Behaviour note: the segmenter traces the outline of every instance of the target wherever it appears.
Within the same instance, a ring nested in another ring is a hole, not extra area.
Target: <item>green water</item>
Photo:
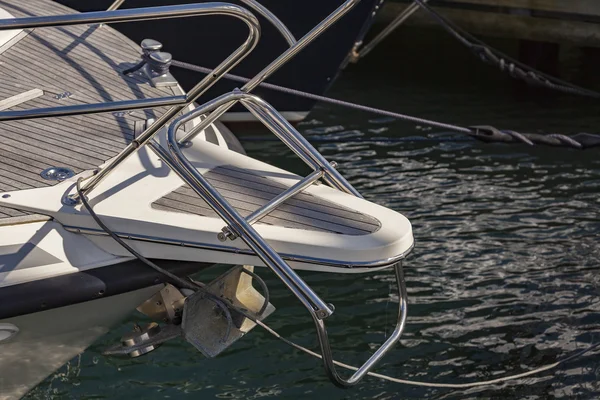
[[[600,340],[600,220],[600,159],[598,150],[579,151],[446,140],[450,133],[320,104],[300,128],[309,139],[340,139],[336,142],[314,141],[326,158],[337,161],[343,174],[370,200],[403,213],[412,221],[417,246],[405,265],[409,295],[409,320],[402,341],[376,370],[393,376],[424,381],[454,383],[491,379],[553,362],[563,355]],[[183,342],[175,341],[139,360],[101,357],[102,349],[116,342],[141,317],[137,314],[40,385],[28,399],[255,399],[260,398],[305,399],[594,399],[600,396],[600,356],[597,352],[568,364],[565,368],[507,384],[464,390],[434,389],[398,385],[369,378],[352,390],[337,389],[325,377],[320,362],[294,350],[257,328],[217,359],[207,360]],[[442,33],[404,30],[359,65],[348,67],[329,94],[339,98],[462,125],[486,124],[529,132],[598,132],[598,102],[536,90],[527,90],[478,62]],[[387,271],[365,276],[306,273],[301,274],[322,297],[336,305],[336,314],[328,321],[336,358],[357,365],[390,333],[396,306],[393,274]],[[272,301],[279,310],[267,322],[282,335],[316,349],[315,333],[306,311],[272,275],[260,269],[271,289]],[[268,133],[259,130],[242,139],[250,155],[302,173],[303,169],[280,143],[262,140]],[[574,49],[563,49],[562,77],[599,88],[600,80],[585,53]],[[497,42],[504,50],[515,53],[515,42]],[[400,142],[394,140],[411,137],[416,140]]]

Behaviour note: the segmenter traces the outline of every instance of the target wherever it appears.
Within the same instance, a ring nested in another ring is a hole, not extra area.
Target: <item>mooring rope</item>
[[[396,378],[386,375],[373,372],[369,372],[367,375],[391,382],[407,385],[436,388],[465,389],[502,383],[536,375],[549,370],[554,369],[568,362],[581,357],[587,353],[592,351],[600,346],[600,341],[583,350],[574,353],[554,363],[545,365],[529,371],[485,381],[479,381],[463,383],[443,383],[418,381]],[[288,339],[283,337],[267,325],[260,321],[253,321],[269,333],[287,344],[305,353],[317,358],[322,359],[321,355]],[[334,360],[334,364],[340,367],[357,372],[357,367]]]
[[[595,98],[600,98],[600,93],[589,89],[582,88],[571,83],[549,75],[531,67],[519,61],[488,45],[462,29],[436,11],[422,0],[414,0],[414,3],[419,5],[425,11],[449,33],[478,57],[482,61],[497,67],[501,71],[516,79],[520,79],[533,86],[544,87],[566,93],[571,94]]]
[[[263,82],[259,86],[263,88],[269,89],[283,93],[345,107],[389,117],[450,130],[465,133],[471,133],[470,129],[450,124],[442,123],[431,120],[416,117],[384,110],[327,97],[306,92],[290,88]],[[172,64],[173,66],[201,73],[208,74],[212,72],[212,69],[207,68],[176,60],[173,60]],[[224,78],[241,83],[248,83],[250,79],[242,76],[231,74],[225,74]]]
[[[239,313],[252,321],[283,342],[299,350],[316,358],[322,359],[322,355],[296,343],[282,336],[276,331],[268,326],[247,310],[235,305],[225,297],[220,297],[207,290],[205,285],[194,280],[186,280],[160,267],[130,246],[105,224],[93,209],[81,188],[82,178],[78,178],[76,186],[77,191],[82,201],[83,206],[102,230],[137,259],[164,276],[180,287],[201,292],[222,310],[228,321],[228,328],[222,340],[226,343],[233,325],[230,309]],[[515,380],[539,374],[558,367],[584,355],[600,346],[600,341],[583,350],[576,352],[550,364],[542,366],[532,370],[491,380],[465,383],[442,383],[418,381],[396,378],[386,375],[368,371],[369,376],[396,383],[415,386],[438,388],[463,389],[491,385]],[[335,365],[349,370],[358,371],[357,367],[334,360]],[[269,300],[268,290],[266,290],[265,300],[258,314],[259,318],[267,308]],[[263,280],[255,274],[244,270],[249,275],[262,282],[261,286],[266,287]]]
[[[580,149],[586,149],[600,146],[600,135],[581,133],[571,136],[559,134],[546,134],[522,133],[500,130],[490,126],[476,126],[469,128],[394,112],[310,93],[286,87],[263,82],[260,87],[313,100],[397,119],[462,133],[484,142],[520,143],[530,145],[544,145]],[[171,65],[184,69],[205,74],[212,73],[211,69],[180,61],[174,59]],[[248,78],[232,74],[224,74],[225,78],[242,84],[251,80]]]

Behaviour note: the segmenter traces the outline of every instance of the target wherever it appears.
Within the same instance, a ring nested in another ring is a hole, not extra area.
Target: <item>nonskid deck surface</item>
[[[64,28],[47,28],[30,31],[9,47],[0,48],[0,95],[6,98],[33,90],[42,91],[42,95],[8,109],[12,110],[177,95],[172,88],[154,88],[145,80],[136,76],[124,76],[121,72],[138,62],[140,51],[136,45],[109,27],[93,25]],[[14,208],[0,208],[0,225],[12,225],[17,217],[31,214],[15,210],[23,209],[49,216],[70,227],[97,228],[96,224],[65,209],[60,201],[71,181],[57,187],[51,187],[57,182],[44,180],[39,173],[50,167],[68,167],[76,173],[94,169],[119,152],[133,137],[147,118],[156,118],[162,109],[151,110],[17,121],[0,123],[0,192],[12,192],[2,203],[12,204]],[[314,186],[288,200],[256,222],[257,228],[281,252],[308,264],[317,258],[334,264],[371,266],[403,255],[411,248],[410,225],[401,215],[332,189]],[[213,210],[172,172],[162,176],[144,173],[150,168],[166,168],[151,152],[141,151],[103,181],[96,193],[112,193],[95,206],[117,231],[148,238],[157,232],[146,229],[153,224],[161,227],[162,245],[189,240],[190,235],[207,251],[189,254],[189,260],[216,262],[211,257],[231,251],[233,263],[239,263],[236,254],[243,250],[241,241],[224,244],[218,243],[216,235],[224,226]],[[296,182],[296,176],[222,148],[216,142],[211,146],[207,130],[201,145],[190,148],[195,162],[209,167],[201,172],[243,216],[255,211]],[[23,4],[17,0],[0,0],[0,7],[16,17],[32,15],[66,14],[74,12],[47,0],[32,0]],[[112,254],[124,256],[110,243],[94,238],[95,242]],[[166,255],[162,247],[150,243],[145,250],[157,257]],[[174,252],[171,257],[179,259],[181,252]],[[40,197],[48,197],[48,202],[41,202]]]
[[[124,76],[121,72],[138,62],[140,50],[137,45],[107,26],[92,25],[57,28],[44,28],[24,32],[16,43],[0,52],[0,101],[37,89],[41,95],[5,110],[15,110],[154,97],[169,96],[174,94],[171,88],[154,88],[145,80],[136,76]],[[137,123],[156,117],[162,109],[121,113],[110,113],[6,122],[0,123],[0,192],[46,187],[57,183],[40,177],[40,173],[50,167],[67,167],[76,173],[94,169],[119,152],[135,136]],[[380,225],[377,219],[307,194],[303,194],[289,201],[262,219],[258,223],[301,229],[355,235],[369,234],[378,230]],[[248,215],[284,190],[285,186],[270,179],[235,168],[218,167],[206,175],[243,215]],[[187,187],[184,186],[153,203],[156,209],[214,217],[214,211]],[[16,17],[73,13],[70,9],[47,0],[0,0],[0,7]],[[29,212],[0,207],[0,220],[10,224],[17,217],[28,216]]]
[[[381,227],[380,223],[377,219],[332,202],[318,198],[307,193],[301,193],[283,204],[263,218],[258,223],[280,226],[290,228],[337,233],[349,235],[363,235],[375,232]],[[205,173],[205,177],[243,216],[247,216],[285,190],[288,187],[258,173],[231,166],[219,166]],[[152,207],[157,209],[210,217],[218,217],[211,207],[186,185],[152,203]]]
[[[78,104],[170,96],[175,94],[171,87],[155,88],[138,76],[124,76],[121,72],[139,61],[140,50],[137,45],[108,26],[80,26],[35,29],[23,32],[14,44],[0,48],[0,101],[34,90],[43,91],[42,95],[5,110],[17,110]],[[43,187],[52,185],[58,182],[43,179],[39,173],[50,167],[66,167],[77,173],[95,168],[118,153],[135,136],[135,124],[160,115],[161,109],[130,112],[110,113],[6,122],[0,122],[0,192]],[[37,16],[76,13],[70,9],[48,0],[0,0],[0,7],[15,17]],[[0,220],[27,215],[27,212],[0,207]]]

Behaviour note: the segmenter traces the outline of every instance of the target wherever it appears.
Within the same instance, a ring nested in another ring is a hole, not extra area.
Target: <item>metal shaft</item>
[[[347,0],[325,19],[272,62],[240,89],[245,92],[250,92],[306,47],[325,31],[351,10],[361,0]],[[231,102],[220,107],[214,111],[203,121],[181,139],[180,144],[190,140],[229,110],[236,102]]]
[[[256,117],[260,119],[270,127],[273,123],[280,129],[272,130],[275,134],[279,136],[278,132],[285,132],[285,139],[280,137],[293,150],[298,154],[299,152],[310,157],[311,161],[309,165],[316,165],[321,168],[326,172],[324,179],[333,186],[345,192],[352,194],[357,197],[362,198],[359,192],[344,178],[337,171],[298,131],[269,104],[257,96],[249,94],[243,94],[241,101],[251,112],[260,106],[261,113],[253,113]],[[263,120],[265,114],[269,119]]]
[[[289,188],[281,193],[264,206],[258,209],[249,215],[246,220],[251,224],[259,220],[264,216],[268,214],[287,200],[306,189],[323,176],[324,172],[321,170],[317,170],[312,173]]]
[[[285,25],[272,12],[262,5],[255,0],[239,0],[243,3],[254,10],[261,15],[277,28],[278,32],[279,31],[290,46],[294,44],[296,40],[294,36]],[[124,0],[115,0],[113,4],[106,11],[111,11],[116,10],[126,1]]]
[[[116,10],[123,4],[125,0],[115,0],[113,4],[111,4],[107,10],[107,11],[111,11]]]

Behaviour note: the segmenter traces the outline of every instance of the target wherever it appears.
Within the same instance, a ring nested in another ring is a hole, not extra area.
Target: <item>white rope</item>
[[[538,374],[545,371],[551,370],[568,361],[581,356],[586,353],[600,346],[600,343],[596,343],[587,349],[581,352],[560,361],[518,374],[512,375],[491,380],[457,384],[416,381],[396,378],[373,372],[369,372],[368,375],[374,377],[384,380],[405,385],[439,388],[464,389],[483,386],[492,385],[523,378]],[[255,322],[269,333],[287,344],[316,358],[322,359],[321,355],[289,340],[283,337],[274,330],[269,327],[261,321],[256,320]],[[340,367],[357,372],[359,368],[334,360],[334,364]]]

